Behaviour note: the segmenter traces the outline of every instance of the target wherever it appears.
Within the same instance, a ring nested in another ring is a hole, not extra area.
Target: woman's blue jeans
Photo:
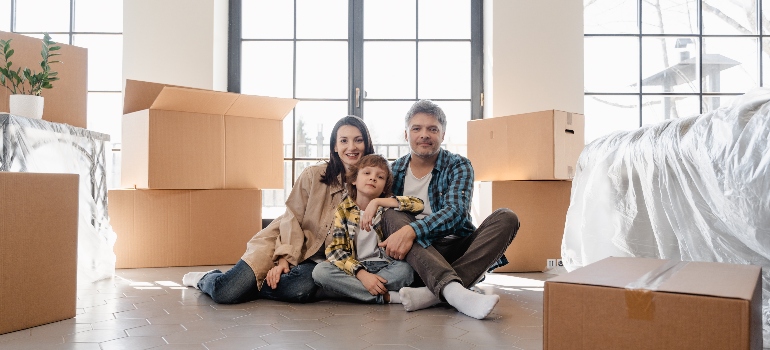
[[[288,273],[282,274],[276,289],[271,288],[267,283],[263,284],[262,289],[258,290],[255,274],[249,265],[244,260],[240,260],[235,266],[226,272],[215,270],[205,275],[198,283],[198,288],[212,298],[216,303],[225,304],[233,304],[246,302],[258,299],[265,299],[301,303],[312,301],[318,288],[312,278],[312,272],[316,264],[311,260],[307,260],[291,268]]]

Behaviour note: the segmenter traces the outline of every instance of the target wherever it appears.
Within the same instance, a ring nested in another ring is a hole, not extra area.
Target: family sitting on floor
[[[389,166],[385,158],[375,154],[369,132],[363,120],[354,116],[346,116],[336,123],[331,134],[330,161],[306,168],[296,181],[286,203],[286,211],[251,239],[241,260],[228,271],[191,272],[183,276],[184,285],[200,289],[218,303],[240,303],[262,298],[292,302],[308,302],[325,298],[349,298],[368,303],[402,303],[407,311],[424,309],[444,301],[470,317],[482,319],[492,311],[499,299],[499,295],[485,295],[470,290],[490,269],[507,264],[504,254],[519,229],[519,218],[509,209],[498,209],[477,228],[471,222],[470,210],[474,175],[469,159],[440,148],[446,129],[446,116],[439,106],[427,99],[415,103],[406,114],[404,135],[412,151]]]

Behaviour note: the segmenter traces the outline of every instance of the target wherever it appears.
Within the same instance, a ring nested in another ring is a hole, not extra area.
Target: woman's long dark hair
[[[321,182],[329,186],[343,186],[346,182],[346,170],[344,164],[335,150],[337,139],[337,132],[341,126],[348,125],[358,128],[364,139],[365,146],[363,155],[368,155],[374,153],[374,149],[370,135],[367,126],[360,117],[349,115],[340,119],[335,125],[332,130],[330,142],[330,159],[325,173],[321,178]]]

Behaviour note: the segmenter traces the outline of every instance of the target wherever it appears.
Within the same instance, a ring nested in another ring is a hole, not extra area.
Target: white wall
[[[485,100],[484,117],[488,118],[553,109],[584,113],[583,46],[583,0],[484,0],[484,82]]]
[[[123,18],[123,79],[132,79],[222,91],[227,90],[227,56],[228,0],[127,0],[122,2],[124,7]]]

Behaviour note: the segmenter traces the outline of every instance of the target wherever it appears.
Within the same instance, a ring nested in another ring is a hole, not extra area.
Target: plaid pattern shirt
[[[472,222],[470,211],[473,189],[474,173],[470,160],[460,155],[454,154],[442,148],[439,153],[428,189],[429,201],[433,213],[410,224],[415,231],[417,243],[426,248],[431,245],[434,240],[451,235],[465,237],[471,235],[476,229]],[[393,193],[397,195],[403,195],[405,179],[411,155],[409,154],[396,160],[392,165],[392,169],[394,176]],[[508,260],[504,256],[492,266],[490,270],[507,264]]]
[[[356,235],[359,231],[360,215],[361,211],[354,201],[350,196],[346,196],[337,208],[332,229],[332,241],[325,251],[328,260],[349,275],[354,275],[357,270],[363,267],[357,259],[356,246]],[[415,214],[419,214],[425,208],[422,200],[416,197],[396,196],[399,206],[396,210],[409,212]],[[372,226],[378,237],[378,242],[382,242],[383,236],[381,225],[381,218],[385,208],[379,207],[372,221]],[[392,259],[386,255],[382,248],[377,247],[379,257],[388,261],[392,261]]]

